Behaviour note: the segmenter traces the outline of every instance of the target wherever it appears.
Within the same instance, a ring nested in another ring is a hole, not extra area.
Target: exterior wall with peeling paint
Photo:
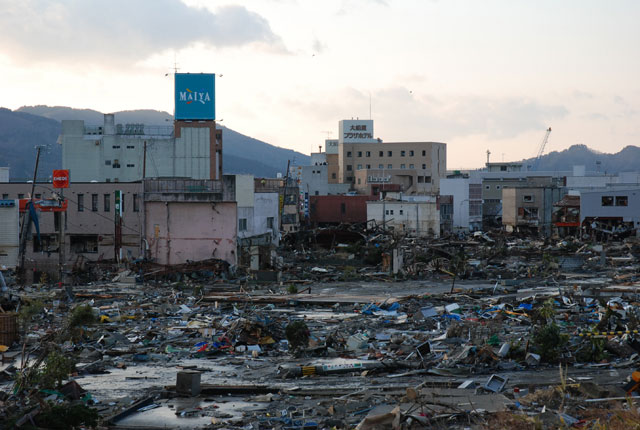
[[[146,237],[149,244],[149,255],[156,263],[169,265],[180,264],[190,261],[198,261],[210,259],[219,259],[224,260],[233,265],[237,264],[236,251],[237,227],[237,202],[151,202],[147,201],[145,206],[146,214]]]

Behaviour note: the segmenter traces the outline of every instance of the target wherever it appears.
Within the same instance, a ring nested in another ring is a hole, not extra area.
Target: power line
[[[94,215],[102,218],[109,221],[114,221],[113,218],[104,215],[97,211],[86,211],[87,214]],[[47,190],[51,192],[55,192],[53,188],[40,184],[36,184],[36,188],[37,187]],[[123,228],[125,228],[133,232],[141,235],[142,232],[134,229],[123,224]],[[78,200],[74,200],[64,195],[64,198],[73,203],[78,204]],[[70,223],[78,228],[82,228],[80,226],[74,223]]]

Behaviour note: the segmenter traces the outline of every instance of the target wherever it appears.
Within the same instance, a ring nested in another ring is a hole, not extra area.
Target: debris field
[[[16,274],[5,271],[0,314],[0,428],[70,428],[383,429],[559,429],[564,428],[619,429],[640,427],[640,313],[637,306],[640,289],[640,241],[635,238],[598,243],[569,238],[543,241],[496,232],[427,240],[370,230],[367,234],[341,229],[314,235],[303,233],[287,239],[272,269],[252,272],[211,261],[183,265],[175,270],[138,263],[125,268],[103,263],[88,263],[81,272],[69,274],[70,284],[21,284]]]

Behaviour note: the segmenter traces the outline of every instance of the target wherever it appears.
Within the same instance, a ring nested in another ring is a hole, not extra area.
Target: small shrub
[[[62,381],[66,380],[75,367],[75,365],[72,360],[68,358],[56,351],[51,351],[45,359],[44,368],[40,370],[39,381],[40,388],[53,389],[58,388],[62,385]]]
[[[295,352],[295,351],[306,348],[308,346],[310,334],[308,327],[304,321],[294,321],[287,326],[285,330],[286,337],[288,341],[290,349]]]
[[[96,427],[98,423],[99,415],[96,410],[82,404],[64,404],[60,405],[53,405],[39,414],[35,419],[37,425],[44,428],[55,429],[73,429],[81,426]]]
[[[287,289],[288,293],[291,294],[296,294],[298,293],[298,289],[296,285],[294,284],[290,284]]]
[[[20,322],[23,326],[27,325],[35,315],[41,313],[44,308],[43,302],[39,300],[34,300],[23,305],[18,313],[18,318]]]
[[[536,329],[533,335],[533,346],[540,355],[542,361],[551,363],[557,361],[561,353],[562,348],[566,345],[569,339],[569,336],[560,332],[560,328],[555,324],[548,324]]]
[[[71,311],[68,322],[68,326],[72,328],[94,324],[97,320],[95,315],[91,306],[87,304],[84,305],[80,305],[76,307]]]

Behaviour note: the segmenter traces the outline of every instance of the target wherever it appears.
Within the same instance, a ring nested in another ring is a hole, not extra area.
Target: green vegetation
[[[309,342],[310,332],[307,325],[304,321],[296,321],[289,323],[285,330],[286,337],[289,343],[289,347],[292,352],[296,352],[307,347]]]
[[[542,361],[552,363],[557,361],[562,353],[562,349],[567,343],[569,339],[569,335],[561,333],[560,329],[554,322],[537,328],[534,332],[532,343],[537,353],[540,354]]]

